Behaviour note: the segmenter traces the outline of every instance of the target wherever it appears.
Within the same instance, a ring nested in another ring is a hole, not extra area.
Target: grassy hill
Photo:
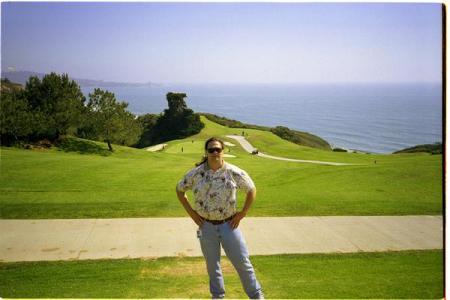
[[[204,116],[209,120],[224,126],[232,128],[247,129],[254,129],[264,131],[269,131],[282,138],[293,143],[304,146],[326,150],[331,150],[331,147],[329,143],[323,139],[315,135],[305,132],[298,131],[290,129],[286,127],[280,126],[273,128],[268,127],[243,123],[239,121],[234,120],[208,113],[200,113]]]
[[[225,150],[225,154],[233,154],[236,158],[227,158],[228,162],[235,164],[248,171],[254,180],[258,189],[258,196],[250,212],[250,216],[366,215],[393,215],[442,214],[442,155],[410,154],[385,155],[333,152],[298,145],[282,139],[271,132],[254,129],[245,129],[249,141],[261,151],[269,154],[294,158],[355,163],[351,166],[329,166],[278,161],[254,156],[247,153],[233,140],[223,137],[228,134],[240,134],[243,128],[229,128],[202,118],[206,126],[199,134],[182,140],[170,141],[163,151],[154,153],[139,149],[117,146],[115,153],[108,153],[106,144],[74,138],[62,147],[45,150],[27,150],[1,147],[0,218],[78,218],[95,217],[104,218],[127,217],[160,217],[187,216],[175,195],[174,189],[177,182],[202,157],[204,141],[211,136],[218,136],[236,145]],[[238,201],[243,205],[243,194]]]
[[[443,148],[441,143],[436,143],[434,144],[427,144],[419,145],[412,147],[404,149],[394,152],[394,154],[407,153],[414,153],[421,152],[433,154],[442,154],[442,148]]]

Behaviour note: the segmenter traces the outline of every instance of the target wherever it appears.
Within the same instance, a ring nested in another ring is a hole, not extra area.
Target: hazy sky
[[[323,82],[394,82],[441,81],[442,45],[441,4],[352,3],[348,4],[266,3],[70,3],[19,3],[3,2],[1,16],[1,47],[2,69],[14,66],[17,70],[68,72],[70,77],[132,82],[244,82]]]

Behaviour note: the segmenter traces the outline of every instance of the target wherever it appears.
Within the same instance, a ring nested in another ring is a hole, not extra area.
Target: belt
[[[219,225],[224,223],[230,220],[234,217],[234,215],[230,217],[223,220],[213,220],[203,219],[206,221],[213,224],[214,225]]]

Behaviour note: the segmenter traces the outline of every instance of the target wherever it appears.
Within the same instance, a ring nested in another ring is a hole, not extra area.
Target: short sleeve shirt
[[[221,168],[215,171],[209,168],[207,161],[199,166],[189,171],[179,182],[177,186],[177,190],[183,192],[192,189],[194,195],[195,205],[194,209],[203,218],[211,220],[222,220],[232,216],[236,213],[236,190],[242,190],[246,192],[253,190],[255,187],[254,183],[248,174],[241,169],[231,164],[225,162]]]

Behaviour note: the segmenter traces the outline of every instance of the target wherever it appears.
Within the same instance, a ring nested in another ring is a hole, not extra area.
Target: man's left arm
[[[232,220],[229,221],[231,227],[234,229],[238,227],[241,220],[245,217],[256,197],[256,188],[254,188],[249,191],[248,191],[246,195],[246,199],[242,211],[236,213]]]

